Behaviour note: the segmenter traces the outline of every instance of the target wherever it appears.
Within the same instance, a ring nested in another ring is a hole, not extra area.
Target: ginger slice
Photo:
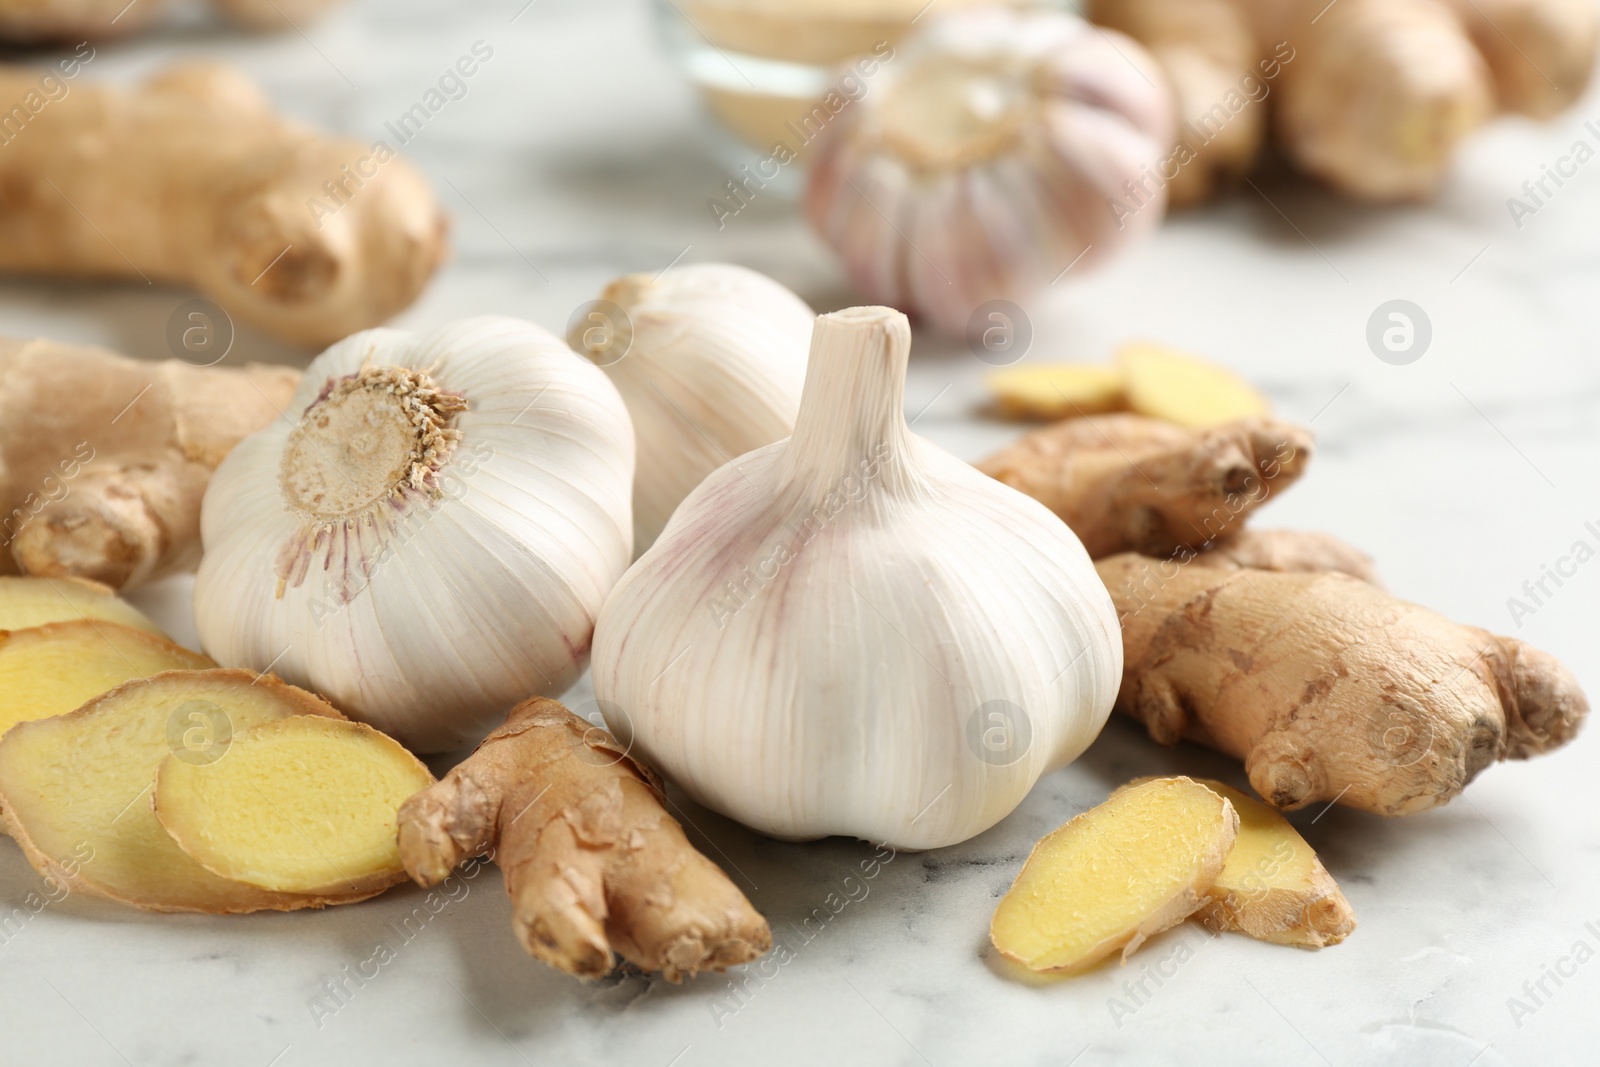
[[[1194,429],[1210,427],[1270,415],[1270,404],[1261,393],[1229,370],[1181,352],[1149,342],[1127,345],[1118,354],[1118,362],[1126,380],[1128,404],[1132,411]]]
[[[158,820],[186,854],[220,877],[274,891],[296,893],[362,892],[385,888],[405,879],[396,844],[396,812],[406,799],[435,781],[425,766],[396,741],[364,724],[303,714],[257,725],[234,737],[225,759],[200,763],[170,755],[160,764],[153,802]]]
[[[1357,925],[1352,907],[1311,847],[1281,814],[1258,799],[1224,783],[1206,778],[1197,781],[1230,802],[1239,816],[1239,828],[1234,845],[1196,917],[1212,931],[1239,931],[1259,940],[1314,949],[1336,944],[1347,938]],[[1119,792],[1157,779],[1141,778],[1126,784]]]
[[[0,736],[17,723],[65,714],[124,682],[178,669],[199,670],[217,666],[210,658],[181,647],[161,636],[108,621],[80,618],[0,634]]]
[[[548,698],[533,698],[513,709],[507,721],[440,782],[408,800],[400,810],[399,852],[411,877],[426,888],[444,880],[461,860],[492,851],[513,902],[515,932],[528,953],[567,973],[588,979],[612,970],[613,952],[674,982],[703,970],[719,971],[755,959],[772,947],[769,925],[725,874],[690,844],[678,823],[666,811],[660,781],[609,735]]]
[[[341,718],[327,702],[269,676],[242,670],[219,669],[200,671],[171,671],[120,686],[67,715],[17,724],[0,741],[0,807],[8,829],[36,870],[68,887],[150,910],[223,913],[295,909],[366,898],[377,891],[320,895],[276,893],[215,876],[183,852],[158,822],[150,800],[159,763],[171,754],[198,761],[222,759],[235,736],[260,723],[302,714]]]
[[[39,577],[10,575],[0,577],[0,630],[19,630],[52,623],[88,618],[103,619],[158,635],[163,632],[139,611],[118,597],[110,587],[94,581],[71,577]]]
[[[986,380],[1003,414],[1016,419],[1051,420],[1115,411],[1126,407],[1124,376],[1119,367],[1072,364],[1068,365],[1034,365],[1008,368],[991,373]]]
[[[1125,960],[1146,939],[1176,925],[1207,904],[1207,891],[1223,868],[1239,827],[1239,817],[1226,799],[1186,777],[1154,779],[1125,789],[1040,840],[993,916],[990,933],[993,944],[1003,955],[1035,971],[1069,974],[1084,971],[1120,949]]]
[[[1354,930],[1356,922],[1352,907],[1309,845],[1280,813],[1257,799],[1220,782],[1201,779],[1201,783],[1230,801],[1240,818],[1239,833],[1198,917],[1212,930],[1236,930],[1263,941],[1312,948],[1340,943]]]

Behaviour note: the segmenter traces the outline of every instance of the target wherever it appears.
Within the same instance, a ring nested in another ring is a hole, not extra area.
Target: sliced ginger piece
[[[1124,959],[1146,939],[1179,924],[1207,903],[1207,891],[1222,869],[1240,822],[1229,801],[1186,777],[1152,780],[1120,791],[1102,804],[1078,816],[1037,843],[1009,892],[1001,901],[991,921],[991,941],[1002,954],[1034,971],[1070,974],[1084,971],[1121,949]]]
[[[75,891],[85,891],[149,910],[224,913],[294,909],[364,899],[376,890],[323,895],[279,894],[215,876],[183,852],[158,822],[150,798],[160,762],[175,752],[195,761],[223,758],[235,736],[258,724],[295,715],[341,716],[325,701],[271,677],[242,670],[171,671],[120,686],[66,715],[17,724],[0,741],[0,808],[8,829],[36,870]]]
[[[1125,377],[1128,405],[1133,411],[1190,428],[1203,428],[1270,415],[1270,404],[1259,391],[1227,369],[1173,349],[1151,343],[1138,343],[1126,346],[1118,352],[1118,363]]]
[[[425,766],[397,742],[367,725],[308,714],[259,724],[234,737],[225,759],[201,763],[169,755],[163,760],[155,783],[154,804],[158,820],[186,854],[220,877],[274,891],[317,894],[379,890],[406,879],[396,844],[397,812],[404,800],[435,781]]]
[[[1235,930],[1264,941],[1317,949],[1343,941],[1357,925],[1352,908],[1311,847],[1279,812],[1252,796],[1219,782],[1201,779],[1203,784],[1229,801],[1239,815],[1240,823],[1235,843],[1208,895],[1210,899],[1197,915],[1212,930]]]
[[[1239,831],[1222,869],[1208,892],[1208,900],[1195,916],[1211,930],[1241,932],[1262,941],[1315,949],[1342,942],[1357,925],[1352,907],[1309,845],[1277,810],[1232,786],[1208,778],[1197,781],[1230,802],[1239,816]],[[1156,779],[1143,777],[1125,785],[1118,793]]]
[[[200,670],[217,666],[211,659],[149,632],[102,620],[80,618],[0,634],[0,736],[17,723],[65,714],[124,682],[172,670]]]
[[[131,605],[120,599],[110,587],[87,579],[67,577],[12,576],[0,576],[0,630],[18,630],[52,623],[90,618],[106,620],[155,634],[163,633],[156,625]]]
[[[1053,420],[1120,410],[1126,406],[1124,375],[1119,367],[1078,364],[1034,365],[1008,368],[991,373],[986,380],[1003,414],[1016,419]]]

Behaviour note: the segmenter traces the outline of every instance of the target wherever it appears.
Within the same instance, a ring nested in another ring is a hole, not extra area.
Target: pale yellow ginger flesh
[[[991,941],[1003,955],[1037,972],[1076,973],[1091,967],[1120,950],[1125,958],[1146,939],[1179,924],[1206,904],[1208,892],[1235,841],[1239,820],[1230,802],[1204,786],[1182,777],[1153,780],[1124,790],[1040,840],[991,920]]]
[[[1031,365],[1007,368],[992,372],[986,380],[1002,414],[1015,419],[1051,420],[1116,411],[1126,406],[1124,377],[1119,367],[1081,364]]]
[[[435,781],[425,766],[394,740],[364,724],[305,715],[261,723],[234,737],[224,759],[203,763],[170,755],[162,762],[156,783],[154,804],[158,819],[182,850],[212,873],[237,882],[288,893],[359,893],[387,887],[405,879],[396,844],[396,812],[406,799]]]
[[[1249,515],[1300,477],[1312,456],[1313,440],[1309,430],[1275,419],[1252,419],[1205,429],[1188,429],[1164,420],[1127,413],[1061,421],[1035,430],[977,465],[980,470],[1041,502],[1071,527],[1093,559],[1132,549],[1155,557],[1195,551],[1240,531]]]
[[[1213,930],[1236,930],[1265,941],[1314,949],[1342,942],[1356,927],[1353,909],[1309,845],[1280,813],[1253,797],[1222,783],[1203,779],[1204,784],[1229,801],[1240,815],[1239,833],[1220,874],[1207,894],[1209,898],[1197,917]]]
[[[379,890],[322,894],[278,893],[217,877],[183,852],[157,820],[151,797],[160,763],[174,753],[199,762],[226,758],[233,738],[258,724],[302,714],[341,718],[327,702],[273,678],[241,670],[170,671],[119,686],[70,714],[18,724],[0,740],[0,805],[8,829],[36,870],[68,887],[150,910],[223,913],[295,909],[363,899]]]
[[[995,371],[986,379],[1002,414],[1019,419],[1054,420],[1126,410],[1191,428],[1205,428],[1269,415],[1271,405],[1260,392],[1230,371],[1198,357],[1161,345],[1143,342],[1123,346],[1113,365],[1070,364],[1017,366]]]
[[[1118,352],[1118,363],[1125,378],[1128,407],[1134,412],[1192,428],[1206,428],[1270,415],[1270,404],[1260,392],[1232,372],[1207,361],[1167,347],[1149,343],[1127,345]]]
[[[9,575],[0,577],[0,630],[19,630],[51,623],[77,620],[85,618],[102,619],[155,634],[162,633],[157,626],[131,605],[120,599],[110,587],[94,581],[69,577],[53,578]]]
[[[1354,930],[1356,922],[1352,907],[1306,841],[1280,813],[1256,798],[1216,780],[1198,779],[1199,783],[1228,800],[1240,818],[1238,833],[1221,871],[1207,893],[1208,898],[1195,917],[1214,931],[1239,931],[1259,940],[1314,949],[1340,943]],[[1131,789],[1154,779],[1145,778],[1130,783],[1122,788]]]
[[[74,621],[58,622],[28,629],[0,633],[0,737],[16,723],[65,714],[126,681],[145,678],[169,670],[200,670],[217,666],[207,657],[186,649],[160,636],[107,621],[80,618]]]
[[[1275,808],[1290,809],[1333,801],[1391,817],[1412,814],[1446,803],[1496,760],[1528,758],[1569,742],[1588,715],[1589,703],[1575,676],[1554,657],[1512,638],[1461,625],[1346,574],[1214,568],[1128,554],[1095,561],[1123,625],[1124,673],[1115,708],[1143,723],[1154,740],[1169,745],[1187,738],[1241,759],[1254,790]]]
[[[659,780],[606,733],[548,698],[534,698],[513,709],[507,721],[440,782],[408,800],[400,810],[399,851],[408,873],[422,886],[438,885],[463,860],[490,852],[503,871],[517,937],[530,954],[567,973],[586,978],[603,976],[614,967],[614,952],[639,967],[676,981],[704,970],[718,971],[756,959],[772,947],[769,925],[725,874],[694,847],[668,812]]]

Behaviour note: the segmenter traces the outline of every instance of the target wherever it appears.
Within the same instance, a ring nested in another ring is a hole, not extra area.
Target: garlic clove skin
[[[676,267],[660,275],[630,274],[608,284],[601,297],[623,309],[627,321],[592,330],[587,320],[575,323],[568,335],[571,346],[603,367],[627,405],[636,431],[637,453],[633,508],[635,552],[641,554],[653,543],[678,505],[707,475],[734,457],[790,435],[798,411],[814,314],[806,303],[781,284],[753,270],[729,264],[711,263]]]
[[[632,429],[622,399],[603,374],[545,330],[513,318],[468,319],[422,335],[389,329],[365,330],[335,345],[312,362],[284,418],[238,445],[213,475],[202,509],[203,558],[195,583],[195,616],[202,644],[219,663],[271,672],[325,695],[347,713],[384,730],[417,752],[450,751],[473,742],[530,693],[558,694],[573,684],[586,662],[595,615],[631,558]]]
[[[804,207],[815,228],[835,248],[856,285],[872,300],[909,310],[948,333],[960,335],[975,309],[989,300],[1024,300],[1065,273],[1091,268],[1154,228],[1165,211],[1165,190],[1158,168],[1173,138],[1172,103],[1156,62],[1134,40],[1063,13],[989,7],[932,17],[874,77],[867,92],[844,109],[827,129],[808,179]]]
[[[909,432],[902,409],[910,330],[904,316],[886,308],[856,308],[817,319],[801,414],[793,438],[754,451],[717,470],[683,502],[657,543],[631,568],[607,600],[594,637],[593,682],[609,727],[699,802],[772,836],[794,840],[843,834],[912,850],[970,839],[1011,812],[1042,774],[1073,760],[1098,736],[1115,699],[1121,672],[1121,632],[1108,595],[1076,536],[1046,509]]]

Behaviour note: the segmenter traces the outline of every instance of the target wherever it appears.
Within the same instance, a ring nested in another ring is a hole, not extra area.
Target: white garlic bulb
[[[1075,535],[1045,508],[909,432],[902,409],[910,335],[906,317],[887,308],[855,308],[816,319],[802,407],[793,437],[741,457],[715,472],[684,501],[656,544],[626,574],[604,606],[594,639],[593,682],[608,726],[697,801],[773,836],[796,839],[845,834],[908,849],[948,845],[978,834],[1011,812],[1042,774],[1076,758],[1104,726],[1120,682],[1122,638],[1109,596]]]
[[[1024,300],[1071,268],[1081,272],[1157,225],[1165,209],[1164,181],[1158,169],[1173,137],[1170,93],[1155,61],[1132,39],[1061,12],[1025,11],[996,6],[932,16],[875,75],[864,95],[831,121],[808,179],[805,208],[815,228],[837,249],[851,277],[870,299],[924,316],[939,329],[960,335],[979,306],[994,299]]]
[[[620,396],[602,373],[547,331],[517,319],[486,317],[466,320],[420,335],[386,328],[360,332],[329,348],[309,366],[285,418],[239,443],[213,475],[201,509],[204,555],[195,584],[195,616],[203,647],[221,664],[270,671],[329,697],[340,709],[393,735],[417,752],[448,751],[475,740],[530,693],[557,694],[572,685],[585,663],[599,606],[631,559],[632,428]]]
[[[676,267],[658,276],[635,274],[614,280],[569,330],[569,344],[604,368],[628,406],[636,431],[637,457],[633,508],[635,551],[640,554],[650,547],[680,502],[711,472],[734,457],[788,436],[792,431],[802,386],[814,312],[796,295],[769,277],[739,266],[711,263]]]

